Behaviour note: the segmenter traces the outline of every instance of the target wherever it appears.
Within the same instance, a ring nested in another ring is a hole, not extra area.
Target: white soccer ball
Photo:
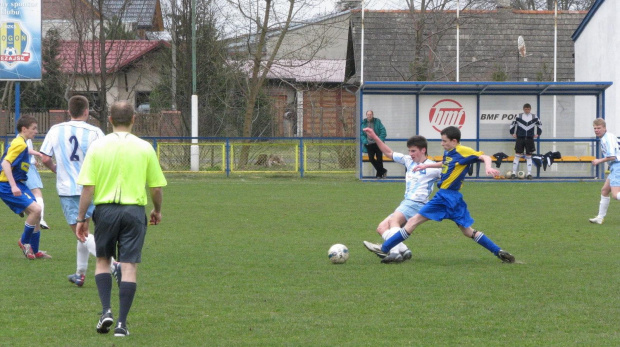
[[[330,248],[328,252],[328,256],[330,261],[334,264],[342,264],[346,262],[349,257],[349,251],[347,247],[345,245],[341,244],[335,244],[330,247]]]
[[[512,171],[507,171],[506,174],[506,178],[510,178],[513,173]]]
[[[4,52],[4,55],[12,56],[17,55],[17,51],[12,47],[7,47]]]
[[[519,179],[521,179],[525,178],[525,172],[523,171],[519,171],[517,175]]]

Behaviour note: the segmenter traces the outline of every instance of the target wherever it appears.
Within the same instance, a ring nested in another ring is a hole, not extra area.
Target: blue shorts
[[[71,225],[77,224],[77,219],[78,215],[80,195],[75,196],[60,196],[60,200],[63,213],[68,224]],[[94,205],[92,201],[86,213],[85,218],[91,218],[94,210]]]
[[[408,220],[418,213],[420,210],[424,205],[423,203],[417,202],[411,200],[405,199],[400,204],[396,209],[396,211],[401,212],[407,220]]]
[[[37,169],[36,170],[36,165],[32,164],[29,169],[29,170],[27,174],[27,179],[25,183],[28,188],[32,190],[37,188],[42,190],[43,186],[42,181],[39,173]]]
[[[444,219],[449,219],[455,222],[458,226],[467,228],[474,224],[474,220],[470,215],[465,202],[460,192],[455,190],[440,189],[435,195],[419,212],[419,214],[429,219],[436,221],[440,221]]]
[[[17,197],[13,195],[10,184],[7,182],[0,182],[0,197],[5,203],[14,213],[18,214],[24,212],[24,210],[34,202],[36,202],[34,196],[30,190],[23,182],[17,181],[16,183],[17,187],[21,190],[22,194]]]
[[[610,166],[610,173],[608,177],[610,181],[610,186],[613,187],[620,187],[620,163],[614,163],[614,164]]]

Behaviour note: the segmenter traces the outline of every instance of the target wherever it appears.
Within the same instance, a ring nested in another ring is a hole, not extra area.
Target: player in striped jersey
[[[441,172],[440,168],[431,168],[423,170],[415,170],[417,166],[423,164],[433,164],[435,162],[427,158],[427,140],[422,136],[417,135],[410,138],[407,142],[407,147],[410,155],[405,155],[401,153],[395,152],[379,138],[372,128],[363,128],[368,138],[373,140],[384,155],[405,166],[406,170],[406,188],[404,198],[400,204],[393,213],[386,217],[378,226],[376,231],[385,241],[395,233],[428,202],[431,193],[433,189],[434,184],[440,176]],[[403,242],[390,250],[388,256],[382,259],[382,263],[399,263],[405,260],[411,259],[412,253]]]
[[[592,165],[596,165],[607,162],[609,166],[610,172],[601,190],[601,197],[599,205],[599,214],[595,217],[588,220],[592,223],[603,224],[610,202],[610,195],[615,199],[620,200],[620,167],[619,160],[620,150],[617,137],[607,130],[605,120],[601,118],[596,118],[593,123],[594,132],[596,137],[600,138],[601,158],[592,161]]]
[[[86,97],[78,95],[69,99],[69,113],[72,120],[51,126],[39,150],[43,157],[43,162],[52,172],[56,173],[56,185],[64,215],[74,234],[76,230],[79,201],[82,190],[82,186],[76,183],[78,176],[88,149],[93,142],[104,137],[102,130],[86,122],[89,117],[89,104]],[[89,253],[96,257],[94,236],[90,235],[85,242],[77,241],[77,269],[76,273],[68,276],[69,281],[80,287],[84,284],[85,275],[88,265]],[[92,203],[85,218],[90,219],[94,210],[94,206]],[[51,158],[55,157],[55,164]]]
[[[440,221],[444,219],[449,219],[455,222],[464,235],[470,238],[491,252],[501,260],[508,263],[515,263],[515,257],[503,250],[481,232],[472,228],[474,221],[470,215],[460,190],[469,166],[479,161],[484,161],[486,174],[492,176],[498,175],[499,171],[493,168],[491,158],[482,153],[460,144],[461,133],[458,128],[451,126],[441,130],[441,144],[445,151],[442,163],[426,164],[418,165],[414,170],[422,170],[430,168],[442,168],[441,178],[438,183],[439,190],[430,201],[397,232],[381,245],[375,244],[365,241],[364,244],[367,249],[382,258],[386,257],[388,252],[395,246],[408,238],[417,226],[429,220]]]

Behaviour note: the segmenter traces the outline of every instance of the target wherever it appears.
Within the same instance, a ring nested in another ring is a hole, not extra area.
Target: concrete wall
[[[615,84],[606,90],[605,101],[605,110],[608,130],[616,135],[620,135],[620,118],[618,114],[620,105],[620,69],[620,46],[618,45],[620,36],[620,24],[617,19],[620,12],[620,2],[613,0],[608,0],[603,2],[575,42],[575,75],[576,81],[611,81]],[[587,124],[575,124],[585,126],[592,127],[591,121]]]

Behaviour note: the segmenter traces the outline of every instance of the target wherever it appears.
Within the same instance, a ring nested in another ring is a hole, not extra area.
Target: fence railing
[[[157,153],[160,164],[164,172],[194,172],[206,174],[223,174],[266,173],[299,174],[302,178],[305,174],[326,173],[354,174],[356,169],[356,155],[355,138],[342,137],[338,138],[221,138],[202,137],[196,138],[197,143],[192,143],[193,138],[183,137],[143,137],[143,139],[152,143]],[[5,136],[4,141],[0,142],[0,148],[4,153],[4,148],[14,137]],[[198,167],[197,171],[192,170],[192,155],[197,156]],[[35,149],[39,148],[44,138],[37,137],[33,142]],[[38,165],[41,171],[49,171],[45,166]]]

